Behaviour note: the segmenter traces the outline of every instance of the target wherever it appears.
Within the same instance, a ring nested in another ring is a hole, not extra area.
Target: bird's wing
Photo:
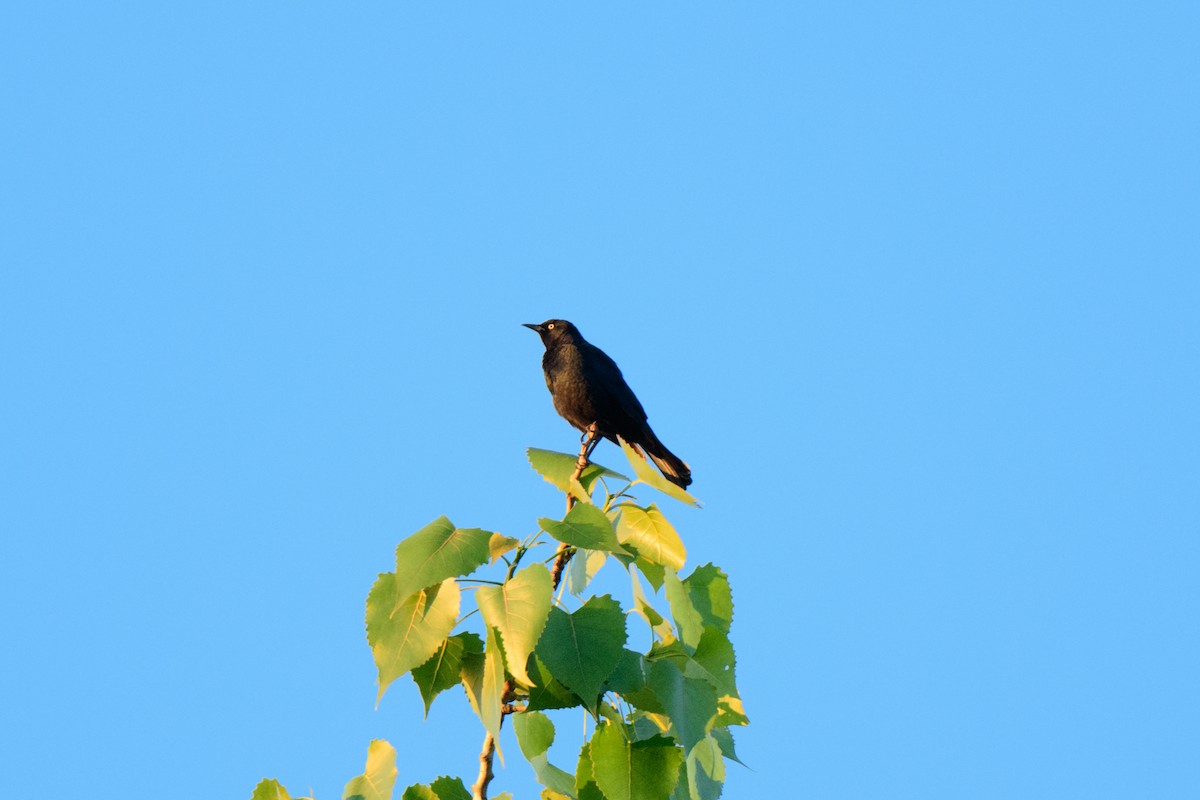
[[[626,382],[620,370],[614,361],[600,349],[589,343],[583,345],[588,351],[584,362],[589,373],[589,384],[594,390],[600,388],[609,396],[611,403],[636,424],[645,423],[647,416],[642,406]]]

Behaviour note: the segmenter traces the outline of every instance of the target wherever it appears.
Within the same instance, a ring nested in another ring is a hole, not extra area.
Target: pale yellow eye
[[[548,325],[547,328],[551,330],[555,327],[553,323],[552,323]]]

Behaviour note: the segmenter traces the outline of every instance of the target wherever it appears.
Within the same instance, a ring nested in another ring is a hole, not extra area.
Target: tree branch
[[[575,471],[571,477],[570,484],[580,480],[583,472],[589,464],[589,455],[598,442],[597,433],[597,425],[594,421],[588,428],[581,442],[580,452]],[[551,571],[552,581],[552,592],[557,590],[560,584],[563,571],[574,551],[567,543],[560,543],[557,550],[557,558]],[[577,500],[568,489],[567,494],[567,508],[568,514]]]
[[[487,800],[487,790],[494,776],[493,763],[496,745],[495,737],[489,732],[485,737],[479,757],[480,766],[477,779],[472,788],[472,800]],[[588,428],[582,440],[575,471],[569,480],[573,483],[580,480],[583,472],[589,464],[590,453],[598,442],[597,425],[594,421]],[[557,556],[551,572],[552,580],[552,592],[557,590],[561,582],[562,572],[575,551],[565,543],[560,543],[556,552]],[[515,705],[511,702],[515,687],[511,680],[507,680],[502,690],[501,725],[505,716],[524,711],[527,706]],[[568,489],[567,494],[567,513],[573,508],[576,499]]]

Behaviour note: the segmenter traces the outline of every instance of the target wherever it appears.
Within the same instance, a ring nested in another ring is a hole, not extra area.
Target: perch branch
[[[583,472],[589,464],[589,456],[599,442],[599,437],[597,433],[597,425],[594,421],[587,429],[581,440],[581,445],[575,471],[569,481],[573,483],[580,480]],[[573,549],[565,543],[560,543],[557,550],[557,557],[551,571],[553,591],[557,590],[561,581],[562,573],[573,553]],[[568,489],[567,496],[567,510],[569,513],[577,500]]]

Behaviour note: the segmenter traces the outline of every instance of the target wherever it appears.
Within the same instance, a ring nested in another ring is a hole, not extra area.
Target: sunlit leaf
[[[650,603],[646,596],[635,571],[631,568],[630,572],[634,605],[634,611],[647,622],[657,639],[661,641],[671,641],[674,637],[674,630],[670,622],[665,619]]]
[[[577,596],[582,594],[603,565],[607,562],[609,554],[601,550],[581,550],[577,551],[575,556],[569,563],[567,572],[568,578],[568,591]]]
[[[549,763],[548,752],[555,739],[554,725],[548,717],[536,711],[527,711],[513,716],[513,727],[523,754],[533,768],[539,782],[547,788],[569,796],[575,792],[575,779],[573,775]]]
[[[475,712],[482,720],[481,705],[481,699],[485,661],[483,640],[477,635],[473,633],[463,633],[464,651],[462,657],[460,676],[468,701]]]
[[[624,503],[619,506],[620,513],[617,519],[616,532],[618,540],[624,545],[631,545],[639,556],[654,564],[666,566],[678,571],[683,567],[687,553],[679,536],[654,503],[645,509],[631,503]]]
[[[251,800],[292,800],[291,796],[283,786],[275,779],[264,779],[257,784],[251,797]],[[299,798],[295,800],[303,800]]]
[[[503,658],[495,629],[488,626],[482,684],[480,694],[480,705],[479,714],[485,728],[492,736],[495,741],[495,752],[503,765],[504,757],[500,746],[499,737],[502,714],[501,708],[505,678]]]
[[[690,750],[687,757],[687,771],[691,792],[691,800],[716,800],[720,796],[725,778],[725,768],[720,747],[712,737],[707,737]]]
[[[578,499],[591,504],[590,494],[599,478],[609,476],[625,481],[630,481],[627,477],[594,463],[589,463],[582,473],[580,479],[571,484],[571,478],[577,468],[578,456],[535,448],[528,448],[526,454],[531,465],[543,478],[561,491],[570,493]]]
[[[618,437],[619,443],[636,475],[638,480],[680,501],[697,507],[701,505],[699,501],[684,489],[666,480],[651,463],[637,454],[624,439]]]
[[[346,784],[343,794],[343,800],[391,800],[394,784],[398,771],[396,765],[396,750],[385,740],[372,740],[369,745],[366,768],[363,774],[352,779]]]
[[[628,555],[618,541],[611,522],[602,510],[592,505],[576,504],[566,515],[562,521],[545,518],[538,519],[539,524],[542,529],[558,540],[582,549],[597,550]]]
[[[477,529],[456,529],[444,515],[399,543],[396,552],[396,593],[401,600],[422,589],[451,577],[467,575],[489,560],[489,542],[493,533]]]
[[[520,544],[520,540],[497,533],[493,533],[489,539],[488,547],[490,563],[495,563],[500,557],[517,548]]]
[[[482,586],[476,590],[476,600],[485,622],[499,631],[510,672],[516,680],[527,686],[533,683],[526,671],[526,663],[542,633],[551,606],[552,580],[549,571],[541,563],[535,563],[519,571],[502,586]]]
[[[439,584],[402,598],[397,590],[396,576],[391,572],[380,575],[368,596],[366,617],[368,641],[371,646],[378,671],[379,699],[393,680],[430,659],[454,627],[459,609],[460,589],[451,577]]]

